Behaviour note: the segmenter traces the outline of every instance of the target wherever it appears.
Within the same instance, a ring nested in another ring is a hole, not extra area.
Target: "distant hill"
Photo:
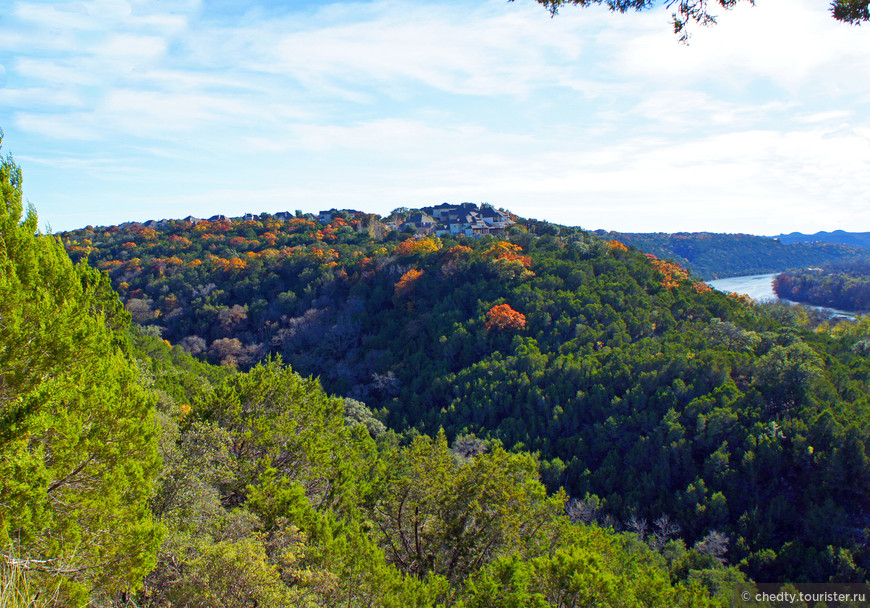
[[[770,237],[743,234],[695,233],[622,233],[599,230],[595,233],[602,238],[615,240],[661,258],[672,259],[704,279],[711,279],[776,272],[794,268],[816,266],[863,257],[870,255],[870,251],[862,247],[830,242],[801,242],[789,243]]]
[[[818,268],[807,269],[785,272],[776,277],[773,287],[779,297],[793,301],[816,306],[821,306],[867,314],[870,310],[870,257],[860,260]]]
[[[794,232],[787,234],[781,234],[774,237],[784,244],[805,243],[832,243],[865,248],[870,248],[870,232],[849,232],[841,230],[837,230],[832,232],[827,232],[821,231],[814,234],[806,234],[798,232]]]

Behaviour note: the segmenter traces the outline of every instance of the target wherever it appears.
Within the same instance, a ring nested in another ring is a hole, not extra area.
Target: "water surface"
[[[790,304],[798,304],[788,300],[780,299],[773,290],[772,282],[779,273],[749,275],[726,278],[709,281],[708,284],[715,289],[727,293],[746,294],[756,301],[763,302],[781,301]],[[856,315],[853,313],[825,307],[805,305],[811,308],[829,312],[835,317],[854,319]]]
[[[760,302],[775,301],[779,300],[773,289],[772,284],[773,280],[780,273],[773,273],[769,274],[749,275],[714,280],[707,283],[713,288],[726,293],[735,293],[748,295],[755,300]]]

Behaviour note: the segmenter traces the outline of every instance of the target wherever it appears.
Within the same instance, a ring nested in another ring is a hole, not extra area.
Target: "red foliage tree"
[[[521,313],[513,309],[506,303],[501,305],[493,306],[487,313],[487,319],[486,326],[487,330],[504,330],[511,329],[515,330],[522,329],[526,326],[526,317]]]

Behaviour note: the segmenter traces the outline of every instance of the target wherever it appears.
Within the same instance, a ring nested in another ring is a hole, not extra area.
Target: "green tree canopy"
[[[38,234],[34,208],[23,213],[20,169],[9,155],[0,164],[0,420],[0,550],[36,574],[37,578],[59,586],[67,604],[86,603],[88,594],[111,594],[137,585],[152,566],[162,530],[152,520],[148,500],[159,463],[151,400],[140,384],[138,368],[131,359],[120,330],[130,321],[106,277],[84,263],[74,266],[55,237]]]

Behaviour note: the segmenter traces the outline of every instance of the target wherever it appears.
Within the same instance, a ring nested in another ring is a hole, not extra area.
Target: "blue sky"
[[[695,28],[689,45],[680,45],[671,31],[667,9],[621,16],[597,9],[564,8],[556,18],[531,0],[376,0],[364,2],[269,2],[170,0],[13,1],[0,9],[0,126],[5,132],[3,147],[23,167],[25,197],[37,207],[41,225],[56,230],[137,220],[300,209],[355,208],[384,214],[396,207],[455,202],[489,202],[524,216],[581,226],[626,231],[707,231],[763,234],[840,229],[870,232],[870,29],[835,23],[819,0],[764,0],[723,13],[714,28]]]

